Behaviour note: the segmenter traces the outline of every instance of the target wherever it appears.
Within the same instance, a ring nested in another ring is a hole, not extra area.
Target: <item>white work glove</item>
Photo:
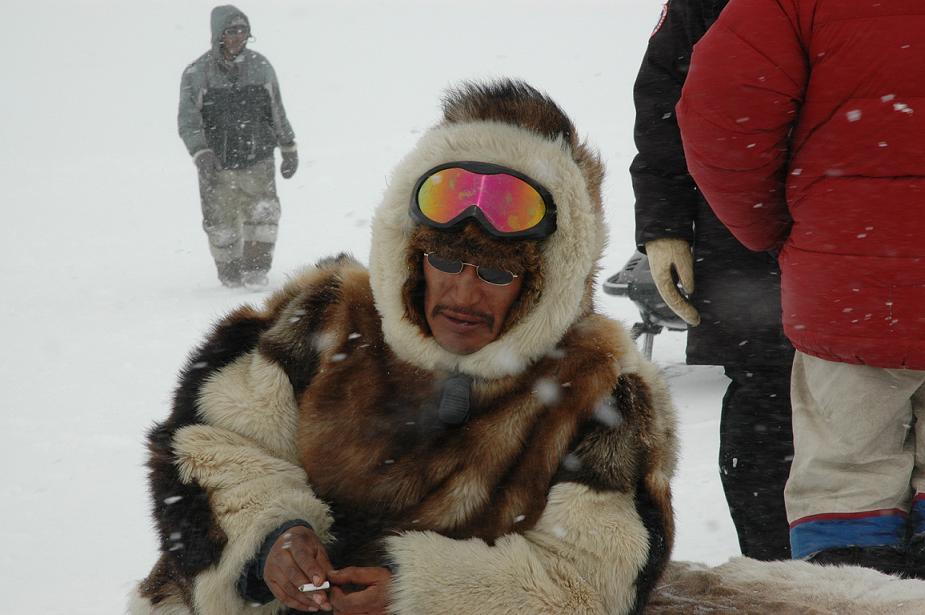
[[[689,325],[695,326],[700,323],[700,315],[690,302],[679,292],[672,274],[672,269],[677,274],[677,278],[686,293],[690,295],[694,290],[693,257],[689,243],[683,239],[671,238],[664,238],[645,242],[645,250],[648,256],[650,270],[658,292],[669,308]]]

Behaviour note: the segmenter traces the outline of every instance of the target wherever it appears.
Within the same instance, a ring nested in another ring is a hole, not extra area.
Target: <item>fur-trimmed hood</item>
[[[529,365],[552,351],[571,325],[591,310],[594,278],[606,241],[600,190],[604,170],[596,153],[576,139],[573,124],[551,100],[522,82],[502,81],[486,85],[467,84],[449,94],[444,105],[444,120],[425,133],[411,153],[399,163],[374,218],[370,262],[371,282],[376,306],[382,317],[385,340],[400,358],[420,368],[463,372],[476,378],[491,379],[519,374]],[[503,165],[530,176],[549,190],[557,205],[557,231],[539,243],[543,286],[530,307],[499,338],[473,354],[463,356],[446,351],[409,315],[403,289],[413,271],[408,265],[416,224],[409,215],[409,204],[416,180],[437,164],[455,161],[479,161]]]

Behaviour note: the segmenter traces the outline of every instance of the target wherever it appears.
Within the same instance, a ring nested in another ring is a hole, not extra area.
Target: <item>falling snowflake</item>
[[[574,472],[579,470],[583,466],[581,459],[577,455],[573,454],[569,454],[562,460],[562,465],[566,470]]]
[[[593,414],[593,418],[604,425],[611,428],[617,427],[622,423],[623,419],[619,412],[614,407],[609,399],[598,404],[594,409]]]
[[[559,402],[561,395],[560,386],[553,379],[543,378],[536,381],[533,391],[540,403],[546,406],[550,406]]]

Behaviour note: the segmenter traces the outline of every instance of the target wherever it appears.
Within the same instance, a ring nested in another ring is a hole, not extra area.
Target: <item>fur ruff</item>
[[[590,306],[589,290],[596,272],[596,265],[606,243],[606,233],[600,203],[594,202],[586,177],[573,155],[570,144],[562,139],[550,140],[530,131],[507,124],[487,121],[474,121],[463,124],[447,124],[431,129],[394,171],[390,185],[375,215],[370,260],[375,302],[382,317],[385,340],[400,358],[424,370],[456,370],[484,379],[517,375],[552,349],[566,331]],[[449,352],[407,318],[402,290],[409,274],[404,260],[417,224],[408,215],[409,199],[417,179],[436,164],[457,160],[477,160],[508,166],[532,177],[549,189],[557,203],[558,230],[542,242],[544,289],[534,308],[502,336],[475,353],[463,356]]]

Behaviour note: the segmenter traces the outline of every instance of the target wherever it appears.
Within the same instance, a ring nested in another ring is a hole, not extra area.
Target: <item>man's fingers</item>
[[[330,610],[330,605],[324,591],[310,592],[299,592],[299,587],[311,581],[291,558],[279,560],[281,565],[275,562],[268,562],[264,570],[264,580],[278,598],[289,606],[293,606],[297,603],[300,609],[315,607]]]
[[[328,599],[326,594],[323,590],[311,592],[303,592],[298,589],[309,582],[316,585],[320,585],[306,576],[301,569],[293,567],[289,572],[287,579],[287,589],[294,588],[296,592],[305,603],[311,605],[315,605],[323,608],[328,605]]]
[[[320,546],[316,549],[315,558],[318,565],[321,567],[324,578],[323,580],[327,579],[333,570],[333,566],[332,566],[324,548]]]
[[[308,581],[318,586],[327,579],[327,575],[331,567],[324,549],[308,544],[303,540],[298,538],[294,538],[286,549],[289,553],[294,563],[306,576]]]

